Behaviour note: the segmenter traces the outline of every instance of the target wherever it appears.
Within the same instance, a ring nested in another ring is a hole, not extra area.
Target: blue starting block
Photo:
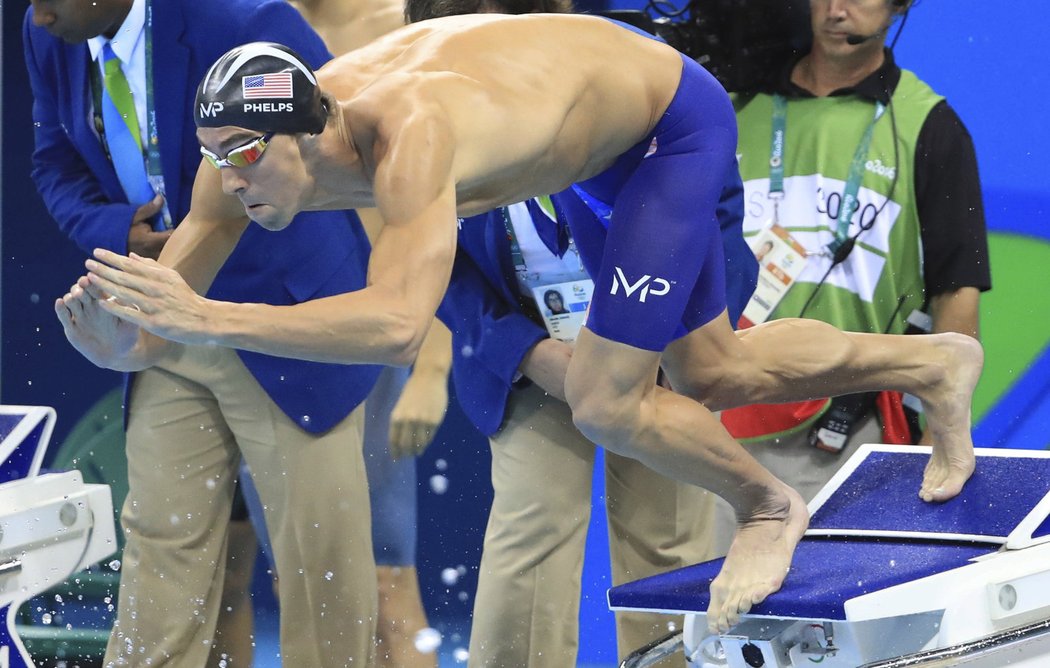
[[[34,664],[15,630],[16,611],[24,601],[65,580],[69,575],[112,554],[117,546],[110,491],[108,485],[84,484],[79,471],[40,474],[41,465],[55,422],[55,410],[46,407],[0,406],[0,668],[32,668]]]
[[[811,525],[797,549],[784,587],[757,606],[725,635],[708,634],[705,614],[710,601],[709,585],[722,567],[722,558],[616,587],[608,593],[610,608],[685,615],[684,629],[632,655],[623,665],[639,668],[682,649],[691,668],[783,668],[820,664],[822,668],[968,666],[994,668],[1006,665],[1029,668],[1050,666],[1050,452],[977,448],[977,469],[961,495],[943,504],[924,503],[917,494],[930,448],[863,445],[810,504]]]

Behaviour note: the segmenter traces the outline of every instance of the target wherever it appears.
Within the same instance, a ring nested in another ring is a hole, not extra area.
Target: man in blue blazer
[[[575,243],[560,264],[527,226],[545,224],[541,207],[516,205],[461,221],[452,278],[438,314],[453,332],[453,374],[458,400],[469,419],[491,440],[494,499],[486,530],[471,632],[470,661],[485,666],[576,665],[583,556],[590,513],[592,473],[597,448],[576,429],[564,397],[547,394],[542,387],[560,386],[572,348],[549,334],[534,291],[521,287],[523,282],[543,283],[543,271],[573,270]],[[714,497],[705,490],[664,477],[632,459],[605,452],[606,497],[613,585],[713,558]],[[743,198],[738,175],[724,189],[718,212],[723,232],[730,317],[737,318],[755,286],[757,264],[741,235]],[[616,614],[620,658],[667,633],[667,616],[638,613]],[[551,196],[552,215],[575,221],[575,230],[604,235],[600,220],[572,189]]]
[[[122,515],[126,544],[117,620],[106,658],[115,664],[205,666],[220,604],[228,520],[238,462],[247,460],[264,504],[278,568],[282,618],[281,647],[286,666],[364,665],[372,653],[377,588],[370,537],[367,487],[361,454],[362,403],[379,373],[376,367],[313,363],[207,346],[179,346],[156,366],[135,374],[128,395],[127,437],[130,491]],[[213,60],[235,45],[259,39],[288,43],[316,67],[330,58],[324,44],[285,0],[107,0],[65,4],[34,0],[24,22],[24,49],[34,96],[35,143],[32,173],[46,205],[65,233],[87,253],[96,247],[155,256],[169,232],[153,230],[149,221],[165,206],[174,225],[189,211],[192,186],[200,159],[191,112],[195,87]],[[345,211],[301,214],[302,223],[275,234],[252,225],[215,279],[208,297],[285,305],[363,288],[368,245],[356,216]],[[105,129],[92,121],[98,108],[101,49],[116,51],[132,92],[152,86],[153,95],[135,95],[144,147],[155,130],[164,198],[131,205],[104,146]]]

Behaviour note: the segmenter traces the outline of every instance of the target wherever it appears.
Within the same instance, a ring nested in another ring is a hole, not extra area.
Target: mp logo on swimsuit
[[[625,295],[629,297],[640,289],[639,298],[640,303],[645,303],[648,295],[659,296],[665,295],[669,292],[670,284],[667,280],[660,278],[654,278],[647,274],[633,282],[629,281],[620,267],[614,266],[615,272],[610,293],[615,296],[622,285]]]

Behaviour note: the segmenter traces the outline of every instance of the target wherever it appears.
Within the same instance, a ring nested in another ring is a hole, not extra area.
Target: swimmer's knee
[[[720,374],[710,373],[710,370],[686,369],[684,373],[668,372],[671,388],[676,393],[688,397],[699,403],[707,405],[712,402],[717,395],[718,388],[725,386],[719,382]]]
[[[593,442],[599,442],[599,436],[602,430],[603,418],[603,411],[597,401],[581,392],[574,392],[567,382],[566,389],[566,398],[571,410],[574,426],[589,440]]]
[[[570,402],[574,425],[586,438],[612,451],[630,456],[633,444],[638,442],[637,436],[641,429],[641,412],[640,407],[629,402],[610,400],[606,397],[600,397],[593,394],[585,394]]]

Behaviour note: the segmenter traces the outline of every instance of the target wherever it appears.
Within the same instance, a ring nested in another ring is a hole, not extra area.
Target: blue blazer
[[[508,236],[502,214],[498,210],[462,220],[459,228],[457,254],[450,284],[438,313],[453,334],[453,377],[458,401],[467,416],[482,433],[491,435],[500,430],[513,380],[524,356],[532,346],[548,335],[544,326],[535,322],[526,315],[519,295]],[[742,237],[743,189],[739,175],[735,170],[722,194],[717,213],[721,226],[726,264],[726,296],[731,323],[737,321],[753,290],[757,279],[757,261]],[[565,212],[576,221],[589,214],[583,201],[570,189],[551,196],[559,215]],[[589,267],[601,258],[583,258]],[[595,221],[588,229],[602,226]]]
[[[23,29],[25,59],[34,96],[33,113],[35,140],[32,175],[46,206],[63,231],[86,253],[99,246],[125,254],[128,229],[136,207],[131,206],[91,124],[90,55],[86,44],[70,45],[33,25],[31,7],[26,14]],[[168,206],[174,219],[181,220],[189,211],[192,186],[201,158],[191,111],[197,86],[209,66],[228,49],[250,41],[272,41],[287,44],[317,68],[331,57],[320,39],[286,0],[153,0],[153,44],[157,123]],[[353,212],[302,213],[282,232],[269,232],[252,223],[215,280],[207,296],[219,300],[286,305],[364,288],[369,245],[359,221]],[[379,367],[334,365],[279,358],[238,350],[245,365],[282,410],[305,429],[318,434],[337,424],[365,398],[377,378]]]

